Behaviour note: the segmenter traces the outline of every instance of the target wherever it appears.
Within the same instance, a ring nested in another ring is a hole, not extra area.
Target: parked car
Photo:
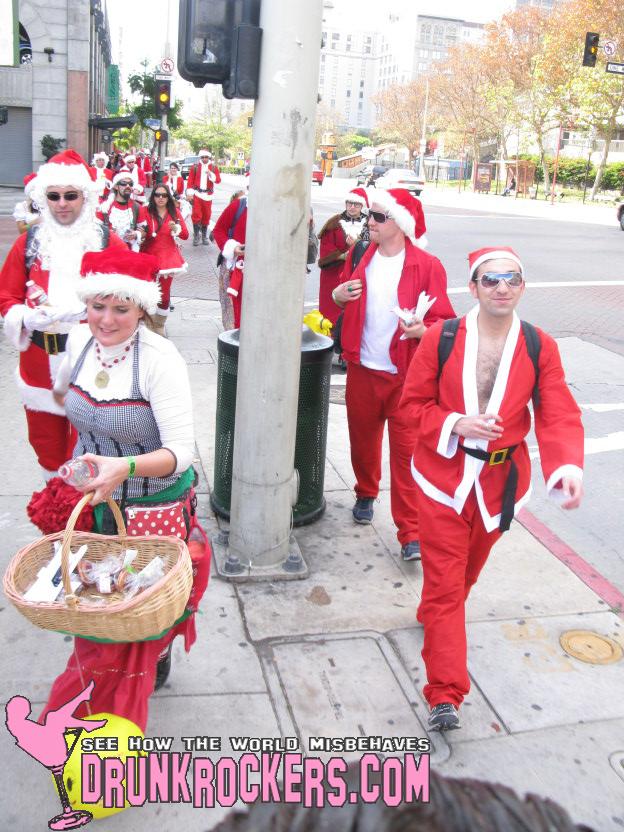
[[[416,175],[414,171],[410,169],[395,168],[387,171],[378,181],[378,185],[384,189],[397,188],[403,188],[413,192],[416,196],[420,195],[425,186],[425,181],[423,177]]]
[[[375,166],[368,165],[358,174],[357,181],[358,186],[362,185],[366,187],[375,186],[376,181],[387,172],[388,168],[382,165],[373,165]]]
[[[188,156],[181,159],[177,162],[180,166],[180,172],[184,180],[188,177],[190,169],[193,165],[199,163],[199,156],[195,155],[196,156]]]
[[[322,169],[318,165],[314,165],[312,171],[312,183],[316,183],[320,186],[322,186],[324,181],[325,175]]]
[[[624,232],[624,202],[620,202],[617,208],[617,218],[621,228]]]

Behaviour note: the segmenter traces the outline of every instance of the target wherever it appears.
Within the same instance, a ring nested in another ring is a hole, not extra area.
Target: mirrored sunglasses
[[[483,287],[489,289],[497,287],[503,280],[509,287],[516,288],[521,286],[523,282],[523,278],[522,274],[518,272],[496,273],[492,273],[486,272],[480,276],[479,281]]]
[[[68,202],[76,201],[81,194],[76,191],[71,191],[63,194],[56,192],[50,192],[46,193],[46,197],[48,200],[53,202],[60,201],[61,198]]]
[[[369,210],[369,216],[373,218],[377,223],[381,224],[385,223],[389,219],[393,218],[388,214],[382,212]]]

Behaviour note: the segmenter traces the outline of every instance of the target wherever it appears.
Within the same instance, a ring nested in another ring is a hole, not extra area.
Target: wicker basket
[[[123,517],[117,504],[109,498],[108,503],[115,518],[118,536],[73,531],[80,512],[93,496],[87,493],[76,505],[63,532],[48,535],[24,547],[12,559],[3,578],[4,592],[17,609],[36,626],[45,629],[119,642],[135,642],[155,636],[170,628],[183,613],[192,588],[192,566],[187,544],[175,537],[127,537]],[[91,561],[103,560],[111,555],[120,554],[127,548],[136,549],[138,553],[133,565],[138,571],[159,555],[165,563],[165,576],[128,600],[119,592],[101,596],[96,587],[84,587],[78,596],[71,593],[68,559],[71,547],[75,548],[88,543],[87,559]],[[23,595],[33,583],[41,567],[48,564],[54,552],[53,542],[62,540],[62,577],[65,599],[51,603],[36,603],[23,600]]]

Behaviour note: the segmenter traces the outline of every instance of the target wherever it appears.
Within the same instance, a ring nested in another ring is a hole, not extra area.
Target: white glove
[[[23,327],[31,332],[38,330],[43,331],[58,320],[62,311],[49,306],[40,306],[33,308],[25,307],[23,315]]]

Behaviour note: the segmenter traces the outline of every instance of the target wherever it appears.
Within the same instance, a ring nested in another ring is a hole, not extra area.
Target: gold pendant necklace
[[[95,377],[95,383],[98,388],[104,388],[108,385],[109,381],[109,374],[104,370],[100,370]]]

